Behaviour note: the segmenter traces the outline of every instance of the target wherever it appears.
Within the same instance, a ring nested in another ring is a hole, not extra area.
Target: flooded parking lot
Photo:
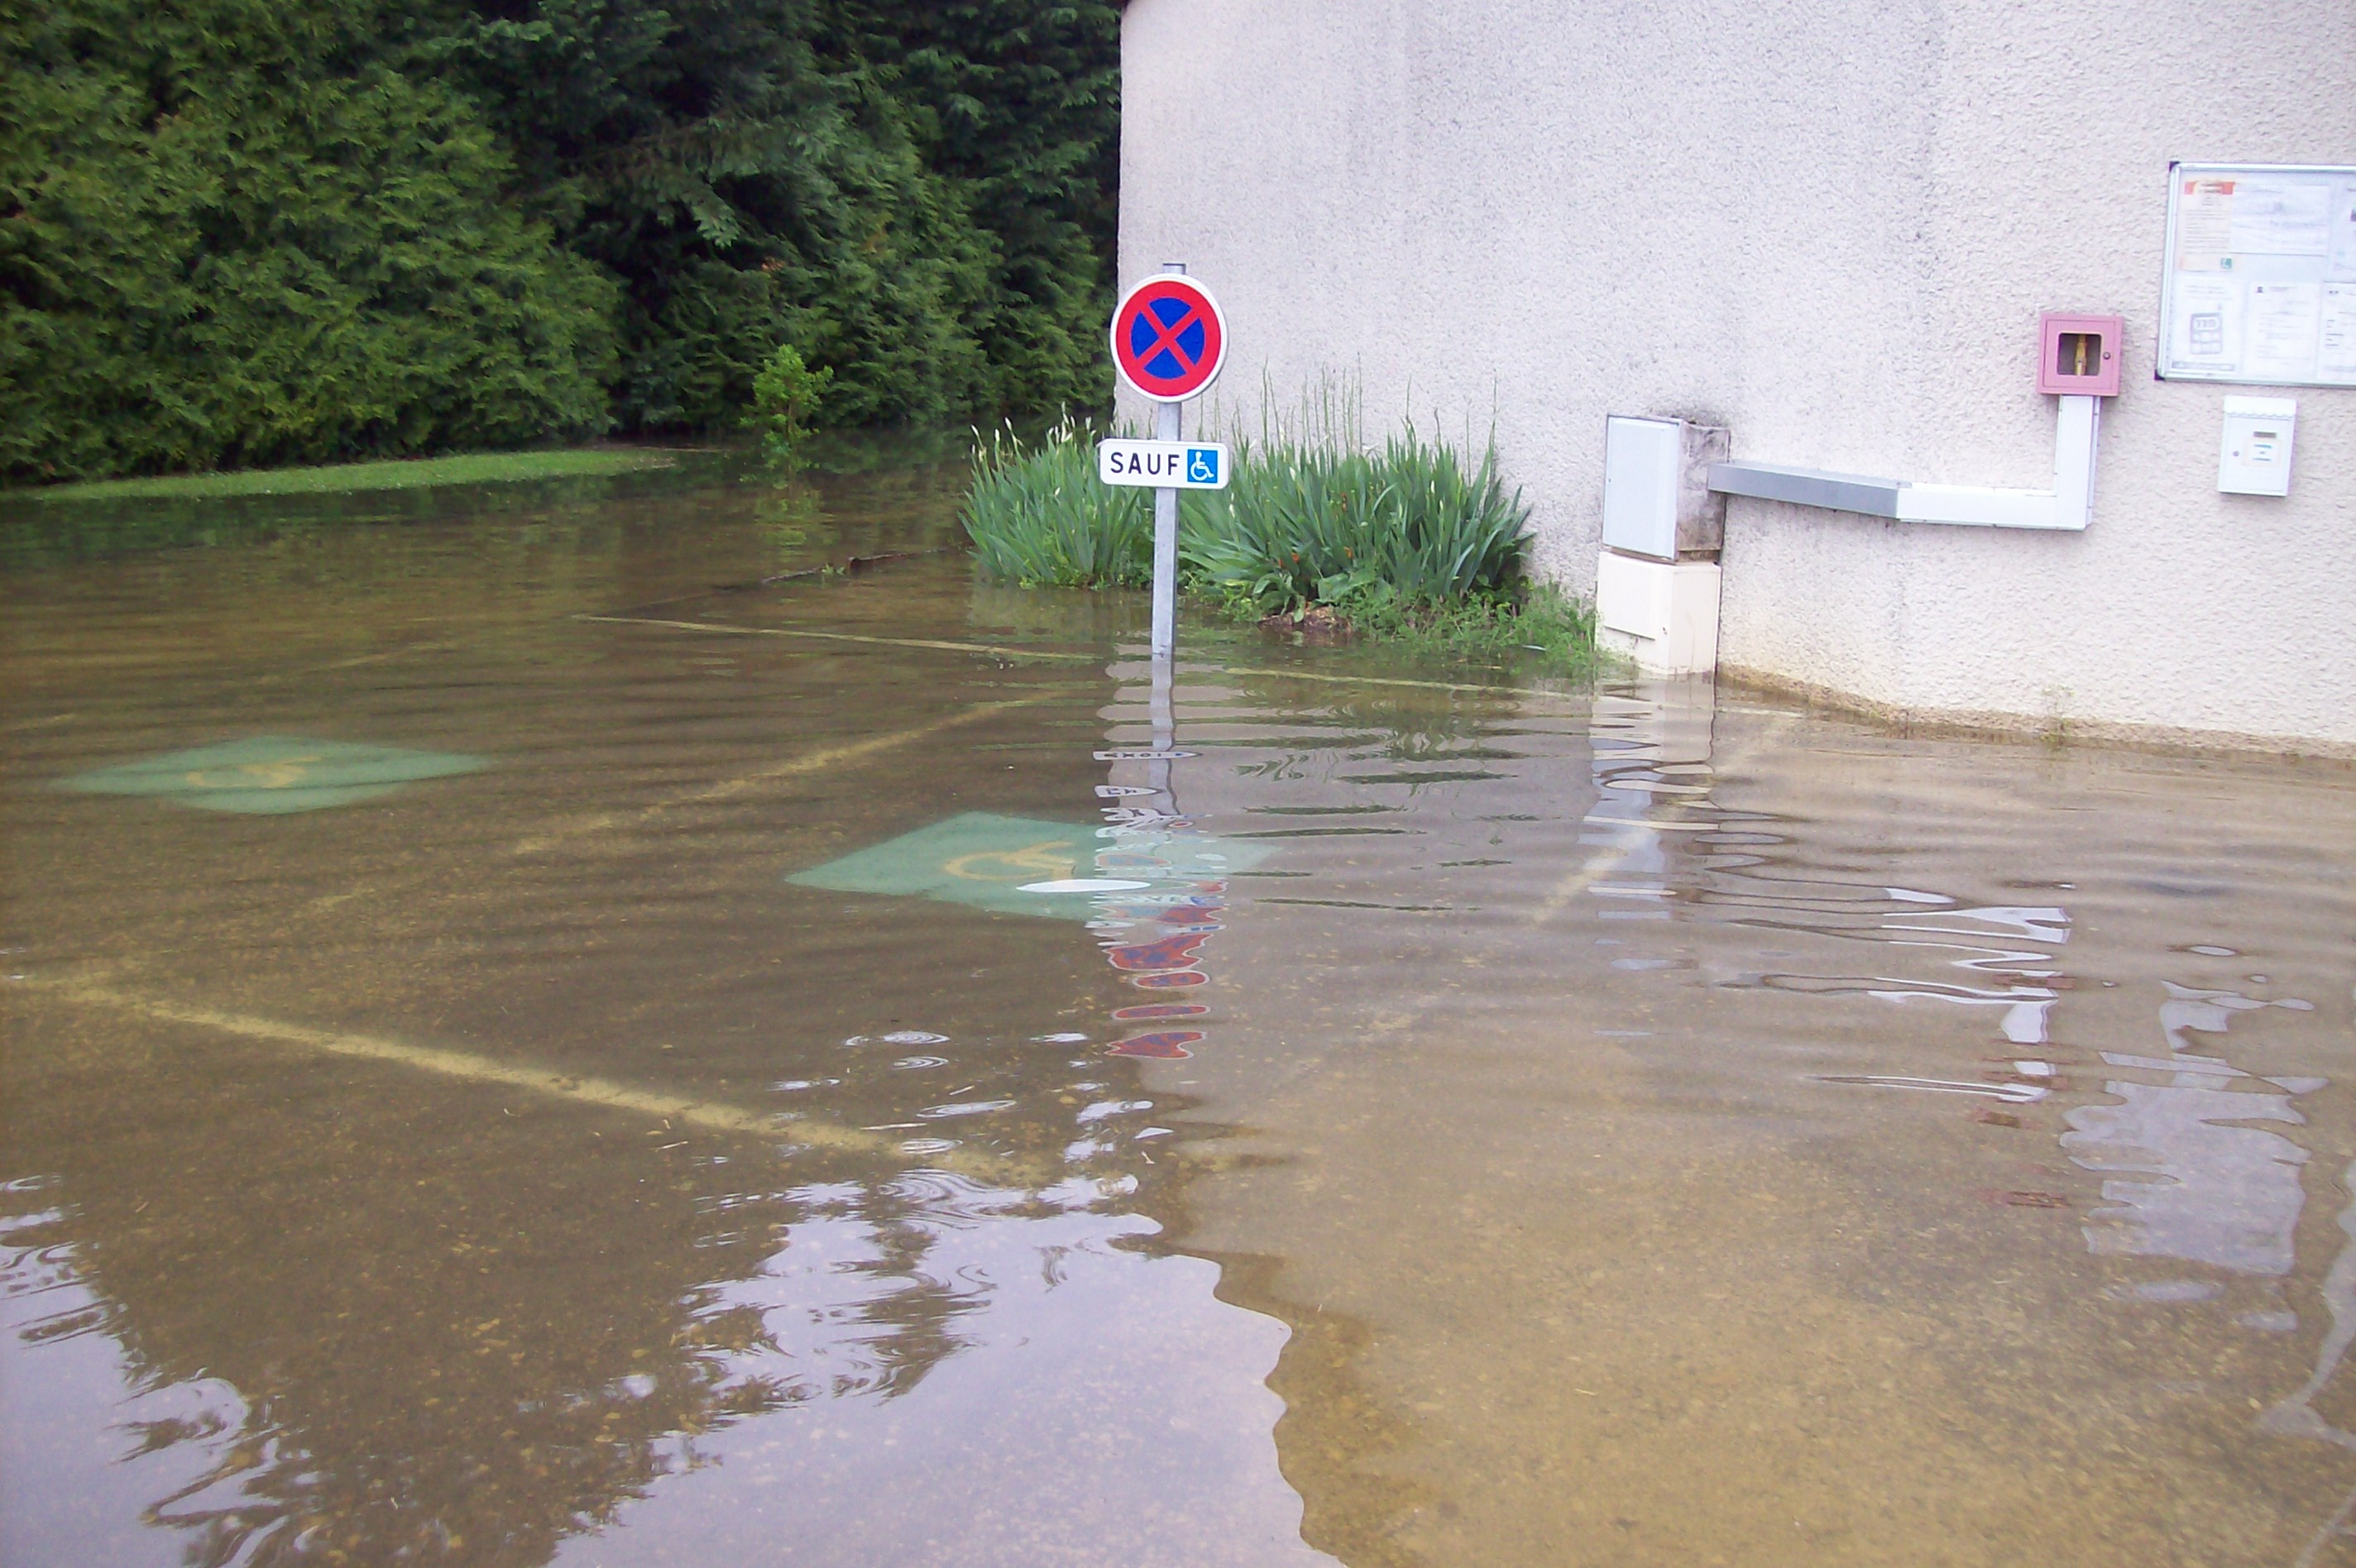
[[[1561,681],[1191,626],[1169,689],[1141,659],[1142,599],[980,586],[954,545],[955,466],[899,462],[778,485],[723,458],[690,457],[667,475],[249,510],[92,552],[20,516],[6,532],[0,1006],[6,1019],[0,1558],[13,1563],[2356,1563],[2356,777],[2346,765],[1904,736],[1700,682]]]

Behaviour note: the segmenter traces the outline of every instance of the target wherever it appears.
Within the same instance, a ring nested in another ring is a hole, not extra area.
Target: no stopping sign
[[[1181,402],[1200,394],[1217,375],[1225,352],[1224,320],[1212,295],[1202,284],[1183,274],[1168,273],[1147,279],[1126,293],[1114,313],[1110,336],[1114,361],[1123,379],[1142,397],[1163,402]]]

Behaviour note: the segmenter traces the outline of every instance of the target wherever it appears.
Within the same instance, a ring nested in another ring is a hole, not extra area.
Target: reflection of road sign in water
[[[1176,1030],[1143,1034],[1127,1038],[1106,1049],[1107,1055],[1162,1060],[1183,1060],[1192,1056],[1193,1052],[1186,1048],[1202,1041],[1205,1037],[1200,1031]]]
[[[1164,402],[1183,401],[1200,394],[1219,373],[1226,342],[1224,323],[1215,300],[1202,284],[1181,274],[1161,274],[1142,282],[1126,293],[1114,314],[1110,338],[1115,363],[1124,379],[1143,397]]]
[[[1207,937],[1204,933],[1172,936],[1152,942],[1119,946],[1110,949],[1107,956],[1113,968],[1126,972],[1153,971],[1177,968],[1196,962],[1199,949]]]
[[[488,765],[481,757],[294,737],[262,736],[173,753],[90,772],[61,781],[59,787],[83,793],[158,796],[192,807],[243,814],[293,814],[383,796],[412,782],[477,771]]]
[[[1130,1021],[1141,1020],[1158,1020],[1205,1016],[1211,1010],[1206,1005],[1194,1003],[1150,1003],[1118,1008],[1110,1016],[1117,1020]]]

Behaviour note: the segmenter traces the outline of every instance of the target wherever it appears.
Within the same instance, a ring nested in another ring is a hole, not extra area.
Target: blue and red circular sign
[[[1183,401],[1199,395],[1218,374],[1226,347],[1225,323],[1214,298],[1202,284],[1182,274],[1165,273],[1134,285],[1122,298],[1112,317],[1111,345],[1115,364],[1129,385],[1147,399],[1166,402]]]

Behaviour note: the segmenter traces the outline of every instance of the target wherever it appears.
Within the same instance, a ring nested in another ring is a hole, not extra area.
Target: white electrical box
[[[1599,554],[1596,600],[1601,645],[1631,656],[1647,673],[1680,675],[1710,673],[1716,667],[1721,570],[1716,562],[1699,560],[1666,561],[1643,559],[1608,549]]]
[[[2290,486],[2297,406],[2294,400],[2228,397],[2224,402],[2218,488],[2224,493],[2279,496],[2287,496]]]
[[[1708,489],[1708,466],[1728,457],[1730,448],[1728,431],[1677,419],[1608,416],[1605,446],[1602,538],[1606,548],[1665,561],[1717,554],[1722,546],[1726,499]]]
[[[1606,547],[1665,560],[1676,560],[1676,506],[1682,443],[1679,421],[1613,416],[1607,419],[1602,537]]]

